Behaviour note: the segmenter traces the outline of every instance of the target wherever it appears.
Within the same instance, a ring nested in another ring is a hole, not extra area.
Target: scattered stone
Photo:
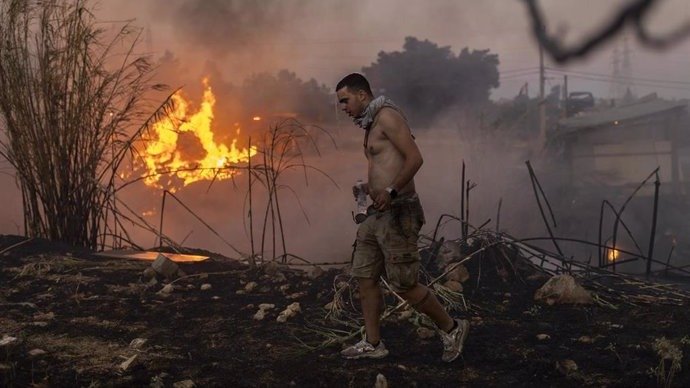
[[[405,371],[409,369],[405,366],[401,364],[398,364],[397,367],[402,370]]]
[[[266,275],[274,275],[278,272],[279,268],[279,267],[278,263],[274,261],[272,261],[265,263],[262,267],[262,269]]]
[[[593,300],[589,292],[576,283],[573,277],[566,274],[554,276],[550,279],[539,289],[535,292],[534,301],[541,301],[549,305],[558,304],[592,304]]]
[[[250,282],[249,282],[245,285],[244,289],[246,292],[250,292],[255,289],[258,285],[258,283],[253,281]]]
[[[266,315],[266,311],[262,310],[260,310],[256,312],[253,317],[254,320],[258,320],[259,321],[264,319]]]
[[[281,283],[287,281],[287,277],[281,272],[277,272],[274,276],[273,279],[273,283]]]
[[[159,293],[166,294],[171,294],[174,290],[174,286],[171,284],[166,284],[159,292]]]
[[[214,296],[210,299],[217,300],[221,299],[220,298],[219,296]]]
[[[31,325],[39,327],[44,327],[48,326],[48,322],[42,321],[35,321],[37,322],[32,322]]]
[[[323,275],[324,274],[324,270],[319,266],[314,266],[310,272],[309,273],[309,277],[312,279],[316,279]]]
[[[594,341],[595,340],[591,337],[587,336],[582,336],[578,338],[578,342],[583,343],[593,343]]]
[[[429,329],[425,327],[418,327],[416,331],[419,338],[426,339],[434,337],[437,333],[433,330]]]
[[[307,293],[308,292],[303,291],[302,292],[298,292],[291,294],[286,297],[288,299],[296,299],[304,297]]]
[[[578,370],[578,367],[574,360],[568,359],[564,359],[566,360],[557,361],[556,364],[556,369],[562,374],[567,376]]]
[[[284,284],[280,286],[279,289],[281,292],[286,293],[286,291],[290,288],[290,284]]]
[[[373,387],[378,388],[388,388],[388,385],[386,377],[383,374],[379,373],[376,377],[375,386]]]
[[[545,341],[550,339],[551,338],[550,335],[546,334],[539,334],[535,337],[540,341]]]
[[[469,279],[470,275],[467,269],[463,264],[459,264],[452,270],[446,275],[446,279],[453,280],[458,282],[463,283]],[[444,272],[451,268],[457,264],[450,264],[445,268]]]
[[[623,325],[619,324],[611,324],[610,326],[611,328],[622,329],[623,327]]]
[[[188,284],[187,286],[188,287],[186,288],[190,290],[195,288],[196,287],[192,284]]]
[[[4,346],[14,345],[19,343],[19,339],[15,337],[12,337],[7,335],[3,335],[2,339],[0,339],[0,347],[6,347]]]
[[[205,283],[201,285],[200,290],[203,291],[210,290],[212,287],[212,285],[208,283]]]
[[[148,287],[149,286],[154,286],[158,284],[159,283],[157,279],[154,277],[153,277],[146,283]]]
[[[148,340],[144,338],[135,338],[130,342],[129,347],[133,349],[139,349],[143,347],[143,346]]]
[[[505,298],[509,298],[512,297],[512,294],[508,292],[507,291],[504,295]]]
[[[138,355],[139,354],[135,354],[119,365],[120,370],[124,372],[125,371],[131,366],[133,362],[137,359]]]
[[[479,325],[483,324],[483,318],[478,316],[475,316],[471,317],[471,322],[472,326]]]
[[[237,290],[236,293],[237,295],[241,295],[246,293],[246,291],[244,290]]]
[[[452,291],[460,293],[463,291],[463,287],[461,283],[459,281],[453,280],[448,280],[442,285]]]
[[[174,279],[180,275],[180,269],[178,265],[173,261],[164,255],[159,253],[157,257],[150,266],[154,271],[167,279]]]
[[[173,383],[173,388],[192,388],[196,387],[196,384],[190,379],[186,380],[180,381]]]
[[[28,353],[30,357],[37,357],[43,355],[47,353],[46,351],[38,348],[37,348],[30,350]]]
[[[335,304],[335,303],[331,301],[331,302],[328,303],[323,307],[324,309],[329,311],[332,310]]]
[[[409,309],[410,310],[405,310],[400,313],[398,317],[399,322],[400,321],[404,321],[409,319],[413,316],[414,312],[413,310]]]
[[[263,303],[258,306],[259,310],[254,314],[253,319],[256,320],[262,320],[265,318],[267,311],[274,308],[276,306],[273,304]]]
[[[297,315],[297,313],[301,312],[301,308],[299,303],[297,302],[293,302],[295,303],[290,304],[286,309],[281,312],[277,318],[277,322],[283,323],[285,322],[290,318],[296,315]]]
[[[33,315],[33,319],[37,321],[49,321],[54,319],[55,318],[55,314],[53,312],[50,312],[46,313],[37,313]]]
[[[444,267],[446,264],[458,260],[462,258],[461,245],[459,242],[447,240],[445,240],[439,249],[437,257],[440,263],[442,263]]]
[[[142,275],[144,279],[150,279],[155,278],[156,274],[156,272],[152,267],[148,267],[143,271]]]

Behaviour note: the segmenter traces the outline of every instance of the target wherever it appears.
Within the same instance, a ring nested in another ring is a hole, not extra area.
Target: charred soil
[[[549,277],[515,258],[509,270],[485,257],[481,268],[468,264],[470,279],[463,284],[467,311],[453,312],[472,321],[463,356],[451,364],[442,363],[440,338],[419,336],[419,318],[395,314],[383,322],[383,339],[391,354],[382,360],[342,360],[339,353],[343,344],[336,341],[322,347],[329,331],[345,335],[352,330],[343,317],[335,321],[324,306],[333,301],[340,287],[355,287],[342,271],[334,268],[314,278],[308,272],[285,267],[255,268],[211,253],[208,261],[180,265],[187,276],[174,281],[172,293],[160,292],[169,281],[151,282],[142,275],[151,262],[101,258],[83,251],[36,239],[7,250],[24,237],[0,236],[0,289],[0,386],[159,386],[275,386],[373,386],[378,374],[384,375],[390,386],[653,386],[659,384],[690,386],[690,368],[682,354],[690,350],[690,313],[686,304],[668,303],[658,295],[644,303],[629,303],[622,299],[589,305],[544,305],[535,303],[534,293]],[[282,324],[276,320],[280,312],[297,301],[301,310]],[[357,313],[356,291],[341,300]],[[262,304],[272,304],[261,321],[254,318]],[[393,295],[386,295],[388,307],[398,304]],[[618,292],[611,287],[606,295]]]

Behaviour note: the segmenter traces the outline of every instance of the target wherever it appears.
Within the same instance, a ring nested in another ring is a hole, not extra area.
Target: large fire
[[[218,142],[212,129],[214,115],[213,111],[216,100],[207,79],[203,79],[204,89],[202,102],[196,112],[192,111],[191,103],[179,91],[172,96],[175,108],[168,116],[153,124],[151,137],[146,139],[146,147],[142,156],[145,166],[144,181],[147,186],[167,189],[173,191],[198,181],[229,179],[239,171],[230,167],[235,164],[247,162],[249,158],[257,153],[256,147],[238,149],[236,145],[238,138],[234,138],[229,146]],[[235,132],[238,136],[240,131],[238,126]]]

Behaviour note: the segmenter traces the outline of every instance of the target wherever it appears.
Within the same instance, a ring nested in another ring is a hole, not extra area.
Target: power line
[[[619,78],[623,80],[638,81],[653,83],[657,83],[679,85],[686,85],[690,86],[690,82],[684,81],[680,81],[655,79],[634,77],[619,76]],[[586,72],[570,70],[564,70],[555,68],[547,67],[548,70],[561,73],[600,77],[605,77],[610,79],[614,79],[609,75],[598,73]]]

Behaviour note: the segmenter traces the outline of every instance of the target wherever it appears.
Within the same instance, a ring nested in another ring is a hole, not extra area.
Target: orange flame
[[[617,249],[611,248],[609,248],[608,251],[608,259],[610,262],[614,262],[615,261],[619,258],[620,254],[620,253]]]
[[[213,110],[216,100],[206,77],[203,81],[204,87],[203,99],[197,111],[193,112],[189,103],[179,91],[172,96],[175,108],[170,114],[152,125],[152,137],[148,139],[143,157],[146,170],[144,177],[145,184],[152,187],[163,188],[173,191],[192,183],[204,180],[226,180],[239,172],[228,166],[246,161],[257,153],[256,147],[237,149],[237,138],[233,139],[229,147],[225,144],[216,143],[212,129],[214,115]],[[236,132],[239,136],[239,127]]]

